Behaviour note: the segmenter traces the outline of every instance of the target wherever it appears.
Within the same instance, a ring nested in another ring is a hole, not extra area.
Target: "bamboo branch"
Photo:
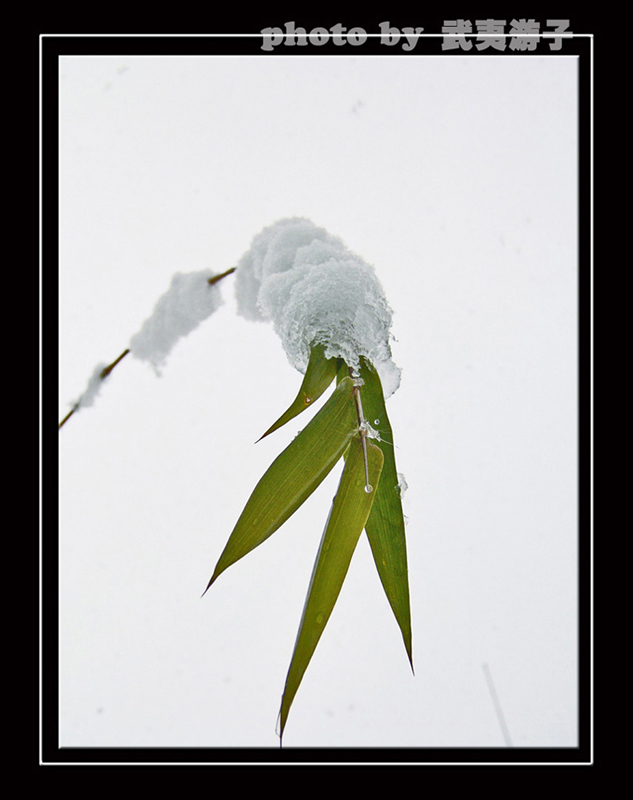
[[[130,349],[128,348],[111,364],[102,370],[100,374],[101,379],[105,379],[119,362],[130,352]]]
[[[225,277],[235,272],[236,268],[237,267],[233,267],[222,273],[214,276],[208,279],[208,284],[213,285],[218,282]]]
[[[131,351],[128,347],[118,358],[100,372],[99,376],[102,380],[106,378],[120,361]],[[208,279],[208,285],[214,285],[224,278],[236,271],[236,267],[232,267],[224,272]],[[58,431],[65,424],[75,411],[79,409],[81,405],[81,397],[64,418],[58,425]]]
[[[114,368],[130,351],[129,347],[114,361],[99,373],[99,379],[104,380]],[[78,402],[73,407],[62,421],[58,424],[58,431],[65,424],[75,411],[79,409],[81,405],[81,397]]]

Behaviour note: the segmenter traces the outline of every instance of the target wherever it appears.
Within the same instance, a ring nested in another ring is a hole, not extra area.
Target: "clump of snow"
[[[215,311],[223,303],[218,285],[208,283],[209,279],[215,275],[212,271],[204,271],[184,274],[176,273],[172,279],[169,290],[159,298],[152,314],[144,323],[140,331],[132,337],[129,347],[133,355],[152,364],[156,370],[162,365],[178,340],[187,335]]]
[[[403,497],[408,488],[408,485],[406,481],[403,473],[397,473],[398,481],[397,489],[401,498]]]
[[[379,372],[385,396],[389,396],[398,388],[401,370],[393,363],[389,339],[393,315],[372,267],[346,248],[341,240],[304,218],[288,218],[266,228],[255,237],[248,252],[240,259],[236,274],[236,288],[238,312],[247,319],[272,322],[281,340],[290,363],[301,372],[305,373],[312,344],[323,344],[326,357],[340,357],[355,371],[359,370],[361,355],[370,361]]]
[[[77,401],[73,405],[74,411],[93,405],[95,399],[108,376],[102,377],[103,370],[107,368],[107,364],[98,364],[95,368],[89,380],[87,388]]]

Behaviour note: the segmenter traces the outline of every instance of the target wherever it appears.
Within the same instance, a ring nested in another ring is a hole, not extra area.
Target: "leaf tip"
[[[201,596],[201,599],[205,595],[218,576],[215,572],[214,573],[210,580],[207,586]]]
[[[255,441],[255,445],[266,437],[271,433],[273,432],[274,428],[275,427],[270,427],[261,437],[260,435],[259,439]]]

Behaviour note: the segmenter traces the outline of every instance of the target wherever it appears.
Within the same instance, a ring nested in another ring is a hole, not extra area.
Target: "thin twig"
[[[130,351],[129,347],[113,362],[102,370],[99,376],[102,380],[106,378],[114,368]],[[64,425],[76,410],[81,406],[81,398],[73,407],[62,421],[58,424],[58,431]]]
[[[101,379],[105,379],[119,362],[130,352],[129,347],[113,362],[101,371],[100,376]],[[234,272],[235,272],[236,267],[232,267],[224,272],[208,279],[208,284],[213,285]],[[58,429],[60,429],[80,406],[80,401],[73,406],[73,407],[66,416],[59,424]]]
[[[487,663],[482,665],[488,687],[498,720],[506,746],[511,748],[513,745],[510,735],[493,682],[491,673]]]
[[[111,364],[105,368],[100,374],[101,379],[105,379],[119,362],[130,352],[130,349],[128,348]]]
[[[236,268],[237,267],[233,267],[222,273],[214,276],[208,279],[208,284],[212,285],[216,283],[225,277],[235,272]]]
[[[63,420],[59,423],[58,430],[61,429],[61,428],[72,415],[78,407],[78,404],[71,409]]]

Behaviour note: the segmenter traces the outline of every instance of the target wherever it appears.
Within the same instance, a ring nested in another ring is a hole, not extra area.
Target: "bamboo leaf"
[[[282,736],[290,708],[302,679],[338,597],[356,545],[370,512],[379,483],[383,460],[383,454],[377,446],[367,441],[367,461],[370,483],[374,490],[367,493],[363,447],[359,436],[354,436],[347,454],[345,466],[318,553],[283,694],[280,715],[280,735]]]
[[[332,396],[303,430],[276,459],[259,482],[250,497],[221,555],[207,589],[224,570],[251,551],[276,531],[301,505],[325,478],[343,454],[358,426],[354,401],[352,380],[348,378],[339,384]]]
[[[260,440],[279,428],[310,406],[313,402],[319,398],[332,382],[336,374],[338,360],[325,358],[323,345],[312,345],[309,361],[303,381],[296,397],[291,405],[263,435]]]
[[[377,443],[385,457],[380,484],[365,528],[383,587],[401,631],[410,663],[413,669],[410,604],[404,518],[396,468],[393,434],[387,413],[380,379],[376,370],[367,360],[361,359],[361,377],[364,381],[361,391],[363,407],[368,422],[381,436]]]

